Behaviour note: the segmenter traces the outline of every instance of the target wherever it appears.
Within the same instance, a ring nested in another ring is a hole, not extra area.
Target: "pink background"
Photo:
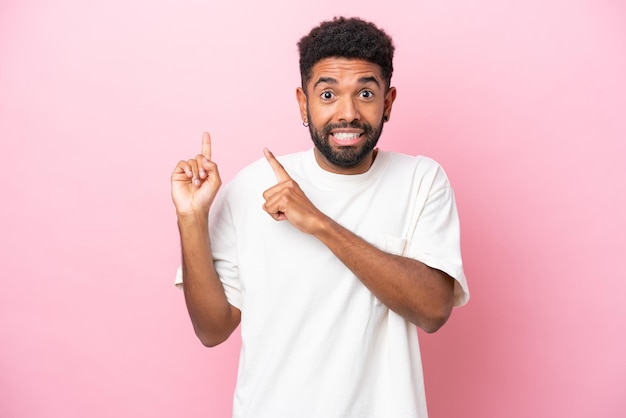
[[[621,0],[475,1],[278,1],[131,1],[26,0],[0,2],[0,175],[2,198],[0,209],[0,417],[228,417],[235,378],[239,336],[213,350],[204,349],[194,336],[181,295],[171,284],[180,258],[175,216],[169,193],[169,176],[177,160],[197,154],[203,129],[214,137],[214,156],[226,181],[246,164],[260,157],[264,145],[279,154],[311,147],[307,132],[301,125],[294,92],[299,82],[295,42],[319,21],[339,14],[358,15],[376,22],[393,36],[398,47],[394,80],[399,95],[380,148],[430,155],[444,165],[456,190],[463,231],[463,250],[472,298],[437,335],[421,335],[431,418],[616,417],[626,414],[625,261],[626,211],[626,8]]]

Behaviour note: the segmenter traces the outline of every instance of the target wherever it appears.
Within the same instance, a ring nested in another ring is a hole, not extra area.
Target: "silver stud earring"
[[[302,124],[304,127],[308,127],[309,125],[309,123],[304,121],[303,120]]]

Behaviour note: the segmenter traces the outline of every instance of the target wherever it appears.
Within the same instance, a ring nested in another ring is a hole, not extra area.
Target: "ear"
[[[395,87],[390,87],[387,92],[385,96],[384,103],[384,114],[386,117],[386,121],[389,121],[393,103],[395,101],[397,93],[397,91]]]
[[[309,123],[308,119],[307,110],[307,98],[305,93],[301,87],[297,87],[296,94],[299,107],[301,115],[301,118],[303,122]]]

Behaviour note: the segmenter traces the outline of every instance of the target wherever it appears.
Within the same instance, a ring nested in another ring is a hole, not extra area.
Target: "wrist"
[[[314,230],[311,234],[321,239],[333,234],[335,229],[339,225],[328,216],[324,215],[324,216],[320,217],[315,224]]]
[[[178,222],[179,225],[183,224],[204,224],[208,223],[208,218],[209,210],[199,210],[197,211],[191,211],[181,212],[177,211],[176,213]]]

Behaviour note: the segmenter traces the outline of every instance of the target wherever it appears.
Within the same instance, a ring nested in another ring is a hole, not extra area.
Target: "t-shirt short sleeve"
[[[445,173],[438,165],[432,179],[432,183],[423,186],[428,191],[418,198],[413,214],[416,218],[412,223],[412,234],[409,230],[410,240],[406,256],[416,259],[433,268],[443,271],[455,279],[454,300],[454,306],[463,306],[469,299],[469,291],[462,264],[460,241],[460,225],[453,191]]]
[[[229,303],[241,310],[242,301],[240,281],[238,276],[236,236],[232,218],[227,201],[224,197],[227,193],[223,192],[217,197],[212,207],[209,218],[209,225],[213,262],[224,289],[225,294]],[[179,266],[175,278],[175,286],[182,290],[183,282],[183,277],[182,266]]]

